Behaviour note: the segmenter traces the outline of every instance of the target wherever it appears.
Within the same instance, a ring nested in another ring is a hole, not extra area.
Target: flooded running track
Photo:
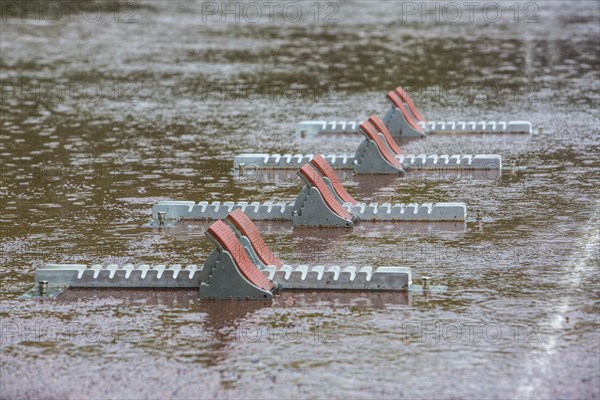
[[[600,395],[598,153],[599,132],[599,7],[597,2],[536,2],[535,21],[525,23],[529,3],[519,3],[520,15],[515,19],[513,2],[503,3],[503,18],[489,23],[476,8],[473,21],[422,20],[399,2],[320,2],[317,19],[313,3],[295,2],[303,13],[299,22],[279,14],[250,23],[250,14],[224,21],[202,2],[151,2],[135,2],[132,9],[104,6],[98,20],[84,1],[71,17],[35,19],[35,8],[22,20],[19,9],[4,9],[0,25],[0,133],[1,181],[0,394],[2,398],[118,398],[263,397],[326,398],[596,398]],[[331,265],[396,265],[412,267],[415,280],[425,275],[449,288],[444,294],[284,293],[272,303],[201,302],[192,291],[71,290],[55,301],[21,301],[16,298],[33,285],[33,271],[45,263],[202,263],[213,247],[204,235],[207,224],[187,223],[169,231],[141,228],[158,200],[257,201],[294,199],[302,184],[292,173],[256,178],[231,174],[233,155],[246,152],[353,152],[361,139],[357,136],[293,137],[294,123],[304,119],[350,119],[387,111],[386,92],[399,85],[406,86],[427,118],[454,120],[532,120],[533,136],[438,136],[403,144],[409,153],[498,154],[528,170],[503,174],[498,179],[357,177],[342,173],[344,186],[360,201],[393,202],[460,201],[492,221],[482,224],[360,224],[354,231],[293,229],[286,223],[259,223],[267,244],[286,262]]]

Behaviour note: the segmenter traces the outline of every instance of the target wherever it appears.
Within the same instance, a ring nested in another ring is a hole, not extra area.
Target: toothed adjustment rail
[[[48,287],[67,288],[150,288],[198,288],[200,280],[200,267],[194,264],[185,266],[176,264],[170,266],[141,264],[140,265],[128,264],[120,266],[115,264],[103,265],[95,264],[90,266],[83,264],[48,264],[34,272],[34,278],[36,288],[40,281],[48,281]]]
[[[391,107],[383,119],[387,127],[393,135],[408,137],[422,137],[429,134],[466,133],[515,134],[532,134],[532,122],[519,120],[509,121],[445,121],[433,120],[427,121],[419,111],[410,96],[401,86],[387,93],[387,98],[390,103]],[[302,137],[314,136],[320,133],[359,133],[359,125],[364,121],[348,120],[336,120],[332,121],[322,120],[300,121],[296,127],[296,135]]]
[[[296,266],[285,265],[281,267],[268,266],[262,271],[269,279],[280,284],[283,290],[355,290],[378,291],[399,291],[408,290],[412,282],[411,272],[409,268],[397,267],[380,267],[376,269],[369,266],[361,267],[347,266],[343,267],[337,266],[310,266],[306,265]]]
[[[396,159],[403,165],[406,170],[410,172],[411,169],[428,170],[461,169],[475,169],[498,170],[502,169],[502,157],[499,155],[428,155],[424,154],[418,155],[408,154],[410,155],[395,155]],[[313,154],[296,155],[286,154],[271,154],[258,153],[254,154],[241,154],[234,157],[234,168],[247,173],[258,168],[279,168],[283,169],[292,168],[296,168],[312,160],[314,156]],[[346,154],[338,155],[323,155],[326,161],[335,169],[353,169],[354,165],[354,155]]]

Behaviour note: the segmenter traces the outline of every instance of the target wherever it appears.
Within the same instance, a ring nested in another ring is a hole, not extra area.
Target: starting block
[[[227,216],[226,221],[220,220],[210,226],[206,234],[216,247],[209,255],[201,269],[196,265],[183,266],[176,264],[171,266],[159,265],[119,265],[49,264],[35,271],[33,288],[24,294],[21,298],[46,297],[55,297],[68,288],[142,288],[197,289],[201,299],[265,300],[270,301],[277,292],[283,290],[349,290],[372,291],[409,291],[412,284],[411,268],[397,267],[383,267],[375,268],[368,266],[358,268],[353,266],[291,266],[285,264],[271,253],[254,224],[241,210],[236,210]]]
[[[466,221],[466,205],[462,203],[389,204],[363,203],[356,201],[346,192],[334,171],[324,158],[316,155],[298,171],[298,175],[306,184],[294,202],[265,203],[231,202],[196,203],[192,201],[161,201],[152,207],[152,220],[145,226],[156,227],[166,227],[175,225],[179,220],[211,220],[222,219],[235,210],[240,209],[254,220],[275,220],[292,221],[294,226],[353,227],[357,221],[434,221],[445,222]]]
[[[532,134],[532,123],[527,121],[429,121],[424,118],[415,105],[412,99],[401,86],[387,94],[387,99],[391,103],[391,107],[384,116],[383,120],[390,132],[394,135],[404,137],[424,137],[430,134],[468,133],[485,134],[489,133],[494,134]],[[301,121],[296,128],[296,135],[303,137],[308,136],[313,136],[319,133],[358,133],[359,121],[320,121]]]
[[[406,171],[415,170],[433,170],[442,171],[451,169],[464,171],[475,170],[495,170],[500,171],[502,167],[502,156],[495,155],[407,155],[393,138],[387,124],[374,113],[366,120],[358,124],[358,130],[365,138],[356,151],[354,155],[325,155],[326,160],[336,169],[353,169],[355,173],[366,174],[402,174]],[[297,167],[312,160],[313,154],[297,155],[242,154],[234,157],[234,169],[267,167],[274,168],[284,168]]]

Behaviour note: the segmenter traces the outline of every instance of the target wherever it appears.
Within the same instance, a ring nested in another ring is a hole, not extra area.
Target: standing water
[[[0,27],[1,125],[0,398],[489,398],[600,398],[599,186],[599,2],[440,3],[355,1],[278,3],[165,1],[92,3],[80,2],[3,1]],[[480,225],[361,224],[351,231],[296,229],[285,223],[259,223],[267,243],[285,262],[330,265],[394,265],[412,267],[415,281],[424,275],[449,288],[445,293],[403,294],[285,292],[272,302],[200,302],[195,291],[69,290],[55,300],[18,300],[33,284],[33,271],[46,263],[96,263],[201,264],[214,246],[204,237],[208,223],[186,223],[172,229],[144,229],[152,205],[160,200],[257,201],[294,199],[302,185],[295,175],[274,174],[262,179],[231,174],[232,157],[239,153],[353,152],[361,139],[356,135],[294,138],[294,123],[304,119],[353,119],[388,110],[385,93],[399,85],[406,87],[425,115],[433,120],[531,120],[533,135],[433,136],[404,145],[413,154],[502,154],[505,166],[527,167],[492,180],[469,177],[343,177],[343,184],[361,201],[417,203],[443,201],[465,202],[471,215],[478,209],[488,222]]]

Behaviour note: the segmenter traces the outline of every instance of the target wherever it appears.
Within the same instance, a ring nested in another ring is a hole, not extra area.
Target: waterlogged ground
[[[221,14],[220,2],[153,2],[104,6],[98,14],[94,4],[79,2],[73,10],[31,1],[24,15],[16,3],[3,8],[0,27],[1,135],[1,183],[0,398],[430,398],[596,398],[600,396],[598,155],[599,121],[599,6],[597,2],[557,2],[503,3],[500,19],[485,1],[471,11],[459,1],[462,14],[440,7],[424,17],[421,3],[386,2],[296,3],[257,15],[249,3],[229,3],[232,14]],[[17,297],[32,286],[34,270],[47,262],[108,263],[202,263],[212,247],[204,235],[208,224],[190,223],[174,229],[152,230],[143,227],[156,200],[292,200],[302,186],[295,175],[235,176],[230,173],[232,156],[241,152],[353,152],[359,137],[293,138],[293,125],[301,119],[358,118],[388,109],[384,93],[398,85],[407,86],[425,115],[432,119],[526,119],[535,125],[533,136],[437,136],[404,145],[409,152],[459,154],[493,153],[526,170],[483,179],[467,176],[343,177],[344,184],[360,200],[387,202],[465,201],[472,217],[478,208],[489,222],[482,224],[362,224],[352,231],[296,229],[285,223],[259,223],[267,243],[287,262],[332,265],[398,265],[412,267],[415,280],[426,275],[449,290],[436,294],[284,293],[272,303],[200,302],[194,292],[72,290],[53,301],[22,301]]]

